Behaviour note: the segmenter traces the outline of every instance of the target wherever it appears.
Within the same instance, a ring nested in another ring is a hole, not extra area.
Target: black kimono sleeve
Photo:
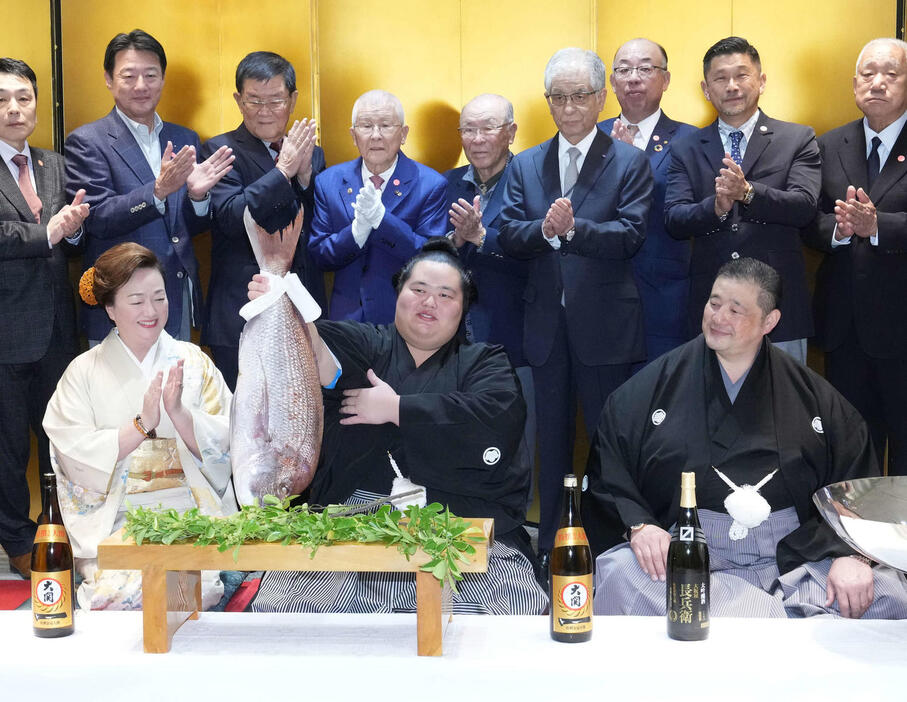
[[[782,574],[804,563],[851,555],[856,553],[835,534],[833,529],[821,516],[812,501],[812,495],[821,487],[841,481],[878,475],[878,463],[866,424],[858,412],[841,396],[824,382],[814,389],[822,405],[822,429],[826,437],[826,459],[823,466],[804,466],[795,479],[787,478],[802,525],[779,542],[776,554],[779,570]]]
[[[646,412],[640,404],[652,397],[654,390],[647,381],[643,373],[612,393],[605,405],[591,449],[586,471],[587,486],[582,495],[581,509],[583,524],[588,536],[594,557],[624,540],[624,535],[629,526],[640,523],[660,524],[653,508],[642,494],[638,486],[644,483],[639,458],[641,450]]]

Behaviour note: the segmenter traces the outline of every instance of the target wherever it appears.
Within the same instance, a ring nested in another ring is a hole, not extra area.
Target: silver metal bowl
[[[862,554],[882,564],[907,572],[907,476],[892,476],[860,479],[840,482],[822,488],[813,495],[813,499],[823,517],[846,543]]]

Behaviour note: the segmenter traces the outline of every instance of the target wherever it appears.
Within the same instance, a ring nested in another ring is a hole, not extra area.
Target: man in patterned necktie
[[[86,191],[78,190],[71,205],[65,202],[64,159],[56,153],[28,145],[37,122],[37,83],[34,71],[21,60],[2,58],[0,62],[0,247],[0,435],[0,543],[15,569],[27,576],[36,525],[29,518],[30,498],[26,477],[30,448],[30,428],[37,436],[40,471],[51,472],[47,439],[41,424],[46,406],[59,378],[76,351],[73,296],[68,278],[66,249],[77,242],[83,220],[88,216],[89,205],[82,202]]]
[[[691,265],[690,319],[693,326],[701,315],[717,271],[727,261],[748,256],[766,262],[778,271],[784,284],[780,322],[771,335],[771,340],[803,363],[806,357],[806,338],[812,335],[813,327],[800,232],[815,216],[821,177],[819,153],[813,128],[768,118],[757,106],[766,83],[757,49],[741,37],[728,37],[711,46],[704,56],[702,90],[718,114],[715,122],[674,143],[665,199],[666,228],[677,239],[695,237]]]

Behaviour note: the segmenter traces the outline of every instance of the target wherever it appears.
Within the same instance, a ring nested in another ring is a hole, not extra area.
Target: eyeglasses
[[[624,81],[629,80],[634,72],[635,72],[642,81],[653,77],[659,71],[664,71],[667,69],[659,66],[643,64],[635,67],[625,66],[621,66],[613,68],[613,75],[618,79]]]
[[[402,126],[401,124],[375,124],[366,123],[353,125],[353,127],[361,136],[368,136],[372,134],[376,128],[381,136],[389,136]]]
[[[546,93],[545,96],[551,105],[561,107],[566,105],[568,101],[577,106],[584,106],[589,100],[590,96],[596,95],[601,91],[581,91],[570,94],[550,94]]]
[[[243,99],[242,104],[247,108],[255,112],[259,112],[266,108],[272,111],[277,111],[284,108],[289,102],[290,98],[281,98],[264,101],[251,99]]]
[[[475,127],[461,127],[457,129],[463,139],[474,139],[480,135],[485,136],[496,135],[503,129],[513,123],[511,121],[497,126]]]

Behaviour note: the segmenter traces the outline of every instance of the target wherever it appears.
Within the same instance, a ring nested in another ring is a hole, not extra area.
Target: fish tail
[[[301,206],[295,218],[285,227],[274,233],[269,233],[254,220],[247,206],[243,215],[245,227],[257,262],[262,270],[278,275],[284,275],[289,271],[297,248],[303,221],[304,211]]]

